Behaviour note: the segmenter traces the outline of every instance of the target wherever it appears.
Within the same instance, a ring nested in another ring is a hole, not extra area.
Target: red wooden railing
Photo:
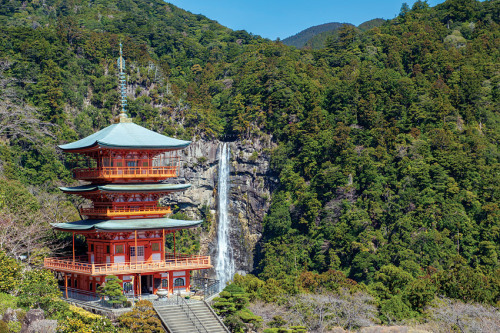
[[[127,178],[169,178],[178,176],[178,166],[154,166],[144,167],[134,166],[132,167],[111,167],[89,168],[78,168],[73,170],[74,179],[104,179]]]
[[[81,208],[79,212],[83,215],[90,215],[107,216],[111,217],[116,216],[121,216],[144,215],[164,215],[173,213],[169,207],[138,207],[134,208],[126,207],[117,207],[113,208]]]
[[[162,271],[177,269],[205,269],[212,268],[210,256],[196,256],[167,254],[164,261],[127,262],[121,263],[96,264],[77,260],[73,261],[72,258],[44,258],[44,267],[51,270],[77,273],[81,273],[91,275],[102,275],[123,274],[147,272]]]

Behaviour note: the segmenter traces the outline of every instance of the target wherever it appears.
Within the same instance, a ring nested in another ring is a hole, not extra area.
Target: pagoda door
[[[139,262],[143,262],[144,260],[144,246],[138,246],[137,249],[137,259],[136,256],[136,250],[134,246],[131,246],[130,249],[130,262],[132,263]]]
[[[104,253],[104,246],[102,245],[97,245],[96,248],[96,263],[100,264],[105,262]]]

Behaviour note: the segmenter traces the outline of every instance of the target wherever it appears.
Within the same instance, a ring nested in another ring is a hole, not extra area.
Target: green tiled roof
[[[89,219],[66,223],[56,223],[50,224],[56,229],[64,231],[88,231],[92,230],[101,231],[114,231],[151,230],[166,229],[164,230],[175,229],[183,229],[197,227],[202,223],[202,220],[195,221],[183,220],[179,220],[167,218],[156,218],[152,219],[137,219],[115,220],[101,220]]]
[[[73,187],[60,187],[61,191],[75,193],[82,192],[86,192],[98,190],[105,192],[167,192],[165,191],[173,192],[177,192],[185,190],[192,186],[189,184],[167,184],[157,183],[149,184],[140,183],[136,184],[114,184],[96,185],[92,184]]]
[[[59,146],[62,150],[73,150],[86,148],[98,145],[103,147],[112,148],[149,149],[179,149],[187,147],[191,142],[168,137],[147,129],[143,127],[130,122],[120,122],[109,126],[87,137],[77,141]]]

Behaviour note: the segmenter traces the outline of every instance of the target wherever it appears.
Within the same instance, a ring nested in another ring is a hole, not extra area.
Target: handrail
[[[209,332],[198,317],[196,315],[189,306],[187,302],[179,295],[181,294],[177,294],[177,305],[179,305],[181,309],[185,312],[189,320],[191,321],[198,332],[203,332],[209,333]],[[196,323],[191,317],[191,315],[192,315],[203,329],[203,331],[201,331]],[[181,304],[179,304],[179,299],[181,300]],[[183,308],[186,307],[187,311]]]
[[[190,279],[192,287],[198,288],[203,290],[203,299],[207,299],[208,298],[219,291],[219,286],[220,282],[219,280],[200,277],[191,277],[191,279]]]
[[[209,268],[211,267],[210,258],[209,256],[192,256],[194,257],[178,258],[160,261],[151,261],[131,262],[98,264],[86,262],[61,259],[57,258],[44,258],[44,267],[51,269],[62,270],[92,274],[92,275],[113,274],[131,272],[141,272],[145,270],[159,270],[175,268],[195,268],[200,266]]]
[[[221,319],[215,312],[211,306],[204,300],[203,301],[203,302],[209,309],[213,315],[226,331],[227,332],[229,333],[230,332],[229,330]]]
[[[77,168],[72,171],[75,178],[80,179],[111,178],[141,178],[154,176],[157,177],[177,177],[179,169],[178,166],[126,166],[122,167],[107,167],[85,168]]]
[[[83,215],[102,215],[109,216],[130,215],[153,214],[163,214],[163,215],[172,213],[170,207],[139,207],[135,208],[127,207],[116,207],[114,208],[81,208],[79,212]]]

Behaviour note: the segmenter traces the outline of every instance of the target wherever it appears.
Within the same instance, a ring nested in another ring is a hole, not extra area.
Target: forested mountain
[[[382,25],[387,21],[385,20],[380,18],[376,18],[362,23],[357,27],[362,31],[366,31],[376,27],[380,27]]]
[[[345,24],[350,25],[352,24],[345,23],[331,22],[333,23],[328,23],[315,26],[305,29],[294,35],[286,38],[282,40],[282,43],[289,46],[295,46],[296,48],[300,48],[304,47],[309,40],[314,37],[320,34],[327,33],[327,35],[330,35],[337,30]]]
[[[340,27],[333,30],[330,30],[319,33],[313,36],[305,43],[303,47],[309,49],[318,50],[324,48],[327,40],[332,39],[336,39],[339,37],[338,34]],[[381,26],[386,20],[380,19],[374,19],[365,22],[361,24],[357,27],[361,32],[377,27]]]
[[[402,8],[400,16],[365,32],[345,24],[320,50],[300,50],[241,31],[232,31],[200,15],[193,15],[161,1],[132,0],[116,1],[0,1],[0,154],[3,183],[0,208],[2,216],[18,212],[22,204],[10,195],[9,188],[30,188],[29,195],[53,190],[58,182],[69,182],[69,161],[63,161],[54,144],[80,138],[108,124],[119,108],[115,62],[119,40],[123,40],[127,67],[130,112],[137,122],[162,133],[188,139],[195,137],[209,140],[226,136],[252,141],[270,135],[278,148],[256,154],[268,154],[279,184],[271,199],[271,207],[263,223],[263,234],[257,250],[255,273],[262,281],[253,286],[256,297],[354,285],[374,295],[382,321],[423,316],[423,310],[438,294],[462,300],[500,305],[500,113],[500,1],[449,0],[431,9],[424,0]],[[22,205],[22,210],[38,211],[39,204]]]

